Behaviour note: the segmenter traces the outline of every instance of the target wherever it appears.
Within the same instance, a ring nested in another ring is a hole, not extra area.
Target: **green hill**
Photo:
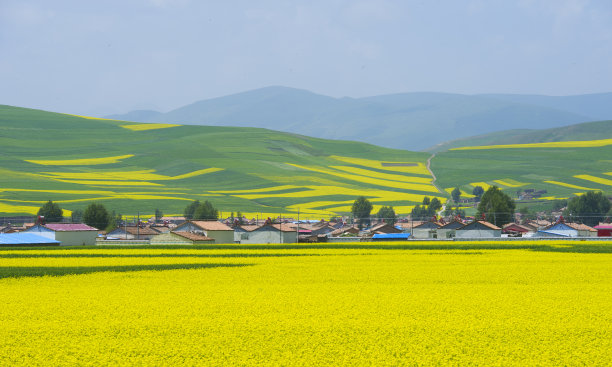
[[[612,120],[604,121],[589,122],[548,129],[542,129],[538,130],[534,129],[510,130],[502,131],[449,141],[431,147],[426,151],[439,152],[454,148],[467,146],[490,145],[513,144],[537,143],[563,141],[586,140],[594,140],[612,137]]]
[[[439,93],[405,93],[363,98],[333,98],[302,90],[284,87],[269,87],[197,102],[162,114],[152,114],[148,116],[137,113],[112,116],[116,118],[131,120],[136,117],[139,121],[224,126],[258,127],[324,138],[360,141],[387,147],[411,150],[421,150],[444,141],[502,130],[507,128],[522,129],[535,127],[549,128],[599,119],[588,114],[565,110],[558,104],[554,106],[538,105],[538,99],[526,100],[530,103],[486,96]],[[612,98],[610,97],[596,99],[597,96],[587,98],[594,105],[612,105]],[[603,106],[600,113],[604,115],[607,111]],[[607,118],[612,118],[612,111],[608,112]]]
[[[82,209],[95,200],[122,214],[151,213],[158,207],[167,214],[182,213],[183,208],[193,200],[209,200],[224,213],[242,211],[252,216],[275,215],[281,212],[296,216],[298,209],[302,216],[317,218],[349,212],[351,204],[358,195],[366,195],[377,205],[395,205],[399,212],[406,212],[425,196],[441,195],[430,182],[431,178],[424,165],[429,154],[389,149],[363,143],[326,140],[256,128],[140,124],[131,122],[90,118],[0,105],[0,216],[34,213],[46,200],[52,200],[68,210]]]

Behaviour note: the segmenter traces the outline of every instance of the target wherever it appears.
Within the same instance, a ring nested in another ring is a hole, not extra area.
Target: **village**
[[[169,217],[153,218],[135,223],[125,222],[108,233],[83,223],[46,223],[40,218],[35,222],[26,222],[20,225],[5,225],[0,228],[0,246],[6,247],[23,246],[163,245],[256,244],[328,243],[382,241],[437,240],[458,241],[469,240],[573,238],[578,239],[610,238],[612,234],[612,224],[604,223],[591,227],[581,223],[568,222],[561,216],[555,221],[536,219],[519,220],[499,227],[484,220],[453,218],[449,220],[433,218],[427,221],[414,221],[409,218],[398,219],[395,223],[373,218],[368,225],[362,226],[347,219],[297,221],[287,217],[262,220],[248,220],[227,218],[222,220],[188,220],[183,217]]]

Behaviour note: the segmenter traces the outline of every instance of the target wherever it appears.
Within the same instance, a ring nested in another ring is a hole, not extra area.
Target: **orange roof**
[[[283,232],[295,232],[296,230],[296,228],[295,227],[291,227],[285,224],[272,224],[271,226]]]
[[[217,221],[192,221],[190,222],[204,230],[213,231],[233,231],[233,229],[225,224]]]
[[[586,230],[592,232],[597,232],[597,230],[587,225],[579,223],[564,223],[568,226],[577,230]]]

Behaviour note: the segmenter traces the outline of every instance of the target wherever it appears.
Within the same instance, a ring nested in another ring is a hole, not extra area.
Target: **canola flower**
[[[466,191],[460,189],[461,195],[462,197],[467,198],[471,198],[475,196],[471,194],[466,192]],[[450,195],[455,188],[456,187],[451,187],[449,188],[445,188],[444,191],[448,193]]]
[[[116,180],[135,181],[139,180],[144,181],[155,181],[178,180],[221,171],[224,169],[212,167],[191,172],[175,176],[168,176],[155,173],[155,170],[151,169],[147,170],[123,171],[109,171],[87,172],[44,172],[38,175],[45,177],[55,179],[88,180]]]
[[[508,187],[516,188],[517,187],[521,187],[527,185],[527,183],[523,183],[510,179],[505,179],[503,180],[493,180],[493,182]]]
[[[25,250],[0,252],[0,272],[33,268],[71,269],[80,265],[90,272],[76,275],[0,278],[0,294],[2,298],[0,338],[0,362],[4,365],[263,365],[521,365],[611,365],[612,299],[612,261],[609,254],[562,252],[568,246],[580,249],[580,244],[550,240],[541,251],[474,249],[384,249],[395,244],[356,244],[350,249],[287,249],[271,246],[269,250],[234,249],[214,250],[178,249],[139,249]],[[159,270],[129,271],[150,265],[159,266]],[[194,266],[191,269],[171,269],[172,264]],[[117,269],[95,271],[115,264]]]
[[[547,181],[543,181],[543,182],[551,184],[565,187],[570,188],[581,190],[596,190],[598,189],[589,188],[581,186],[571,184],[558,181],[550,180],[545,180]]]
[[[474,187],[478,186],[482,187],[485,191],[489,189],[488,188],[492,187],[491,186],[491,185],[485,182],[474,182],[469,184]]]
[[[589,181],[608,186],[612,186],[612,180],[598,177],[590,175],[584,174],[580,175],[575,175],[574,177],[585,180]]]
[[[372,168],[395,172],[419,174],[427,176],[431,176],[430,172],[428,171],[425,163],[421,162],[385,162],[360,158],[350,157],[345,157],[332,155],[330,158],[346,163]],[[397,165],[399,164],[405,164],[403,165]]]
[[[151,123],[145,123],[143,124],[139,124],[119,125],[123,128],[128,129],[134,131],[143,131],[168,128],[174,127],[181,126],[183,125],[173,124]]]
[[[344,171],[355,174],[363,176],[378,178],[388,180],[411,183],[415,183],[430,184],[432,180],[431,176],[430,178],[426,177],[408,176],[395,174],[383,173],[376,171],[369,170],[355,167],[345,166],[329,166],[329,168]]]
[[[65,160],[24,160],[27,162],[33,163],[41,165],[61,165],[65,166],[76,165],[94,165],[109,164],[118,163],[125,159],[130,158],[134,156],[132,153],[127,155],[115,156],[110,157],[94,158],[77,159]]]
[[[551,142],[539,143],[517,144],[496,145],[478,146],[471,146],[452,148],[449,150],[476,150],[499,149],[513,149],[536,148],[583,148],[600,147],[612,145],[612,139],[603,139],[601,140],[579,141],[571,141]]]
[[[307,170],[326,174],[357,182],[370,184],[379,186],[409,190],[429,192],[439,193],[438,192],[434,185],[428,184],[404,183],[400,182],[374,178],[366,176],[362,176],[354,174],[346,174],[344,173],[321,168],[304,166],[288,163],[289,165]]]

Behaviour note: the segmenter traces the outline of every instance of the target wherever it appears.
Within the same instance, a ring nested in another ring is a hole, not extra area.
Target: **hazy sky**
[[[126,0],[0,0],[0,103],[78,114],[102,115],[138,109],[155,109],[163,112],[199,100],[272,85],[280,85],[310,90],[325,95],[358,97],[400,92],[433,91],[474,94],[491,92],[566,95],[612,91],[612,0],[396,0],[252,1]]]

